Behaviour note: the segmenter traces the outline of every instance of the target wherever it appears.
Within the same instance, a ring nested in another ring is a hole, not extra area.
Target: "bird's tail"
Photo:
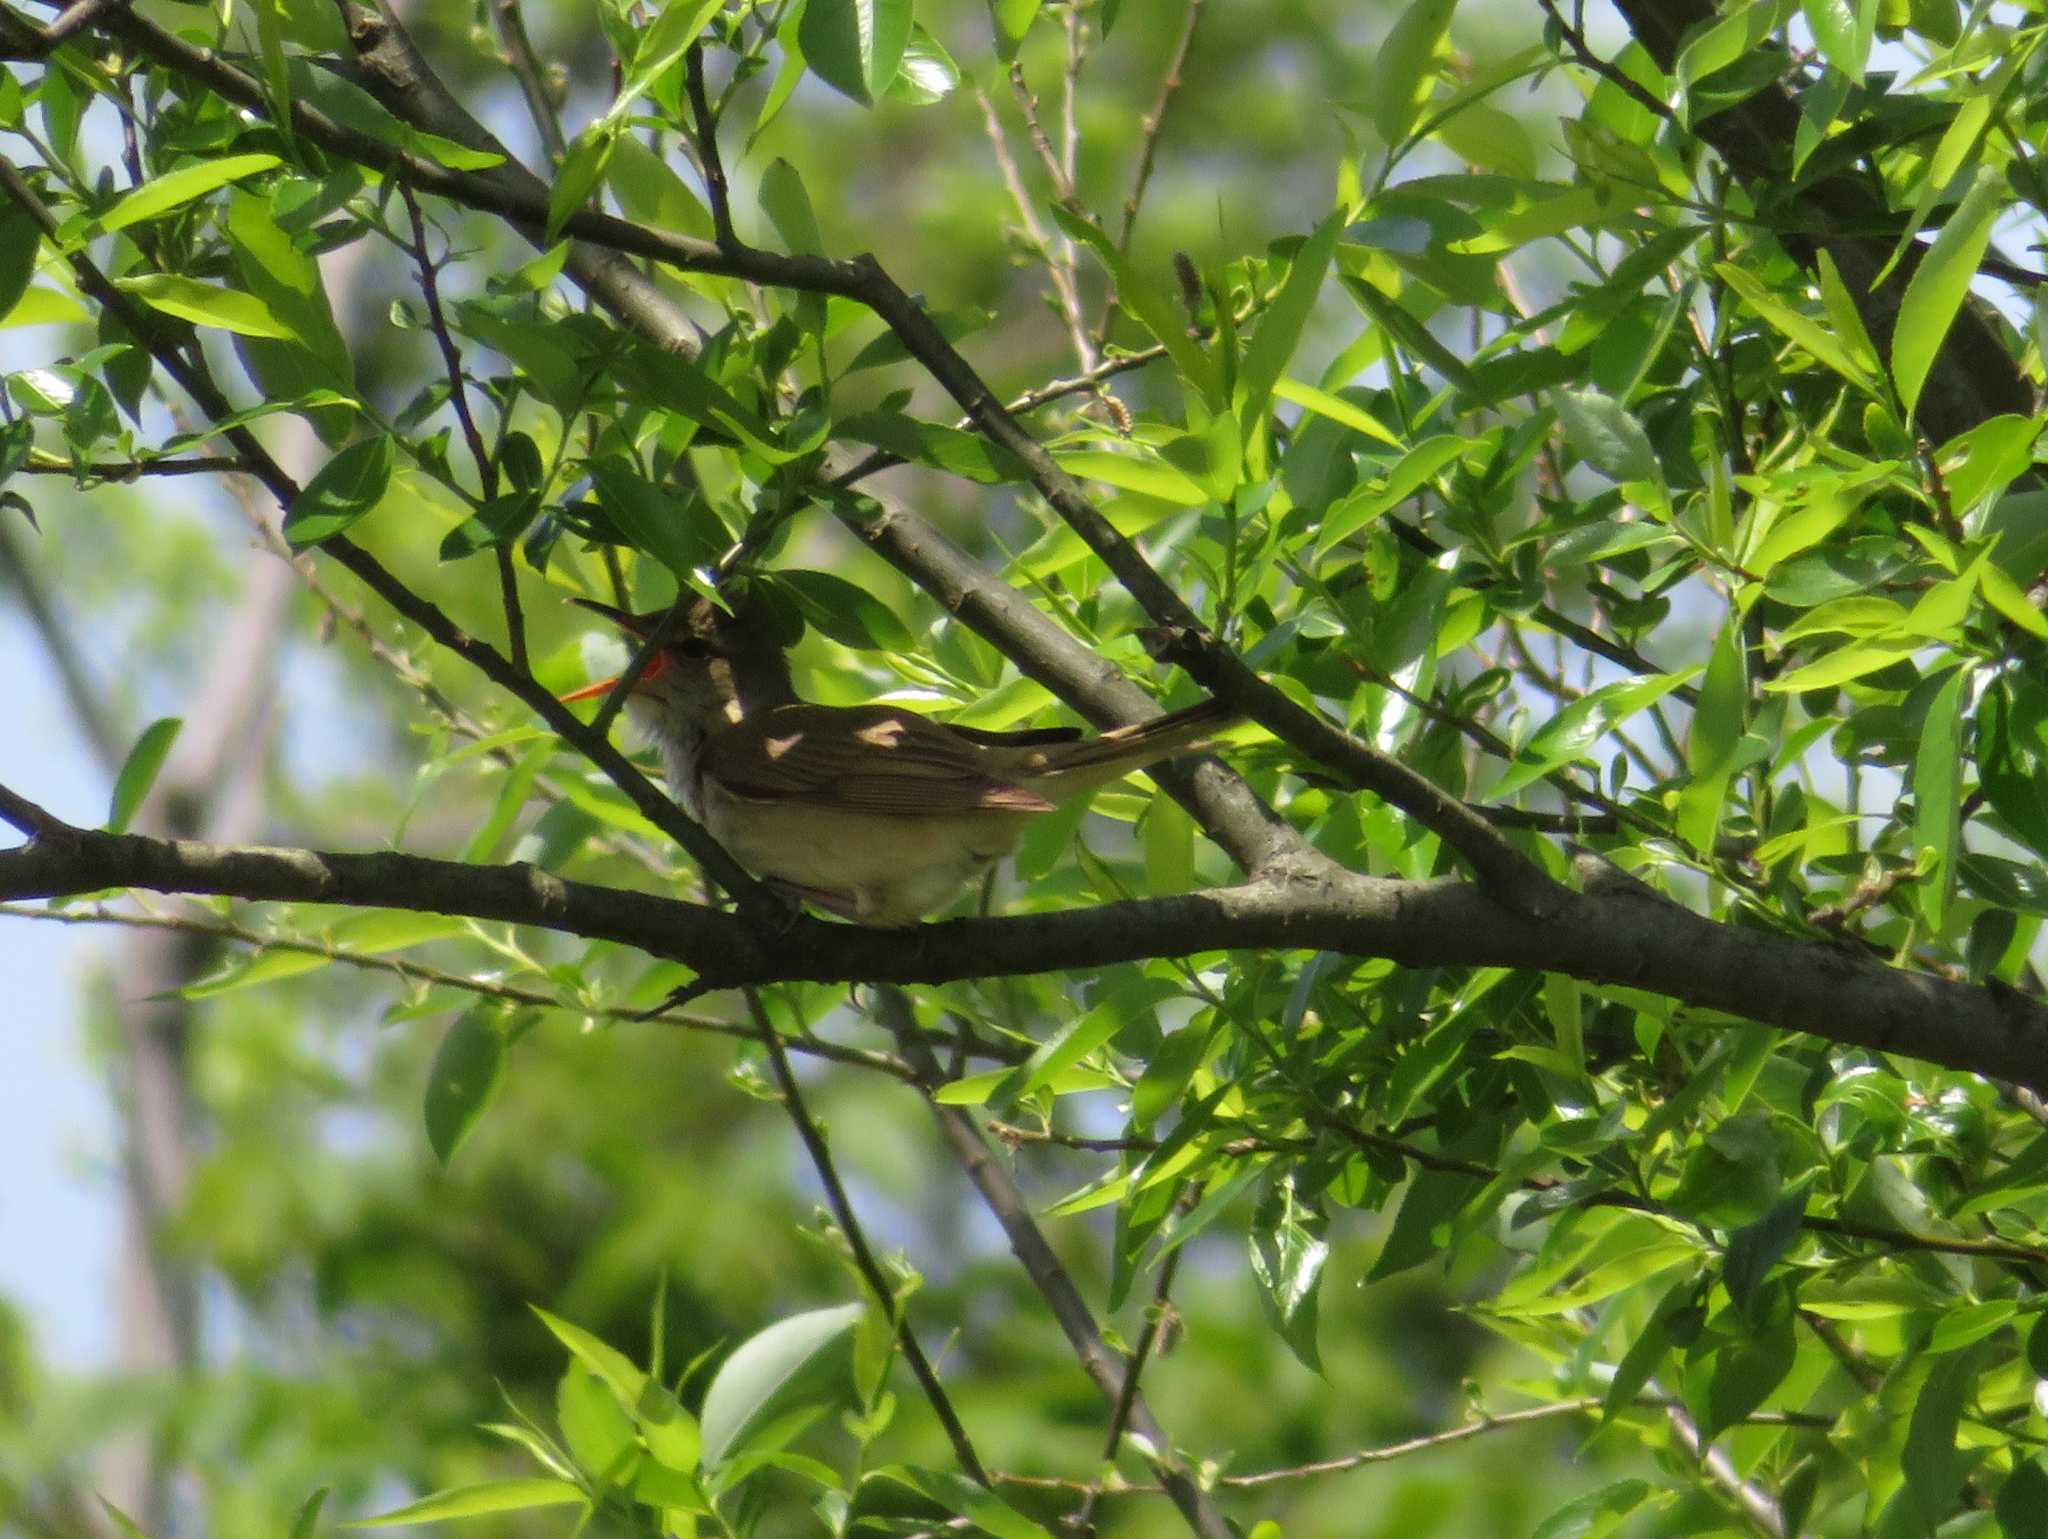
[[[1050,745],[1036,752],[1027,771],[1030,787],[1053,800],[1062,800],[1112,782],[1132,772],[1166,758],[1204,745],[1216,731],[1238,719],[1240,712],[1219,699],[1211,698],[1195,705],[1075,742]]]

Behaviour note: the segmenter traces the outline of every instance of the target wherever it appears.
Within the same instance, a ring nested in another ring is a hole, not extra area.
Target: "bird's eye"
[[[710,656],[710,644],[700,638],[686,637],[669,642],[670,651],[681,657],[692,659],[701,659]]]

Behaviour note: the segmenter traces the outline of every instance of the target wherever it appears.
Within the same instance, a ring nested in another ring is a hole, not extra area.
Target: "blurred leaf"
[[[1568,1503],[1545,1519],[1535,1529],[1532,1539],[1599,1539],[1612,1530],[1650,1495],[1651,1487],[1642,1480],[1631,1479],[1613,1483]]]
[[[458,1017],[442,1040],[429,1073],[424,1112],[428,1140],[440,1162],[446,1166],[473,1129],[503,1081],[504,1039],[494,1004],[480,1004]]]
[[[136,813],[152,787],[182,726],[182,718],[162,718],[152,723],[137,739],[117,775],[112,793],[106,831],[115,834],[126,834]]]
[[[576,1485],[564,1480],[531,1478],[496,1480],[445,1490],[381,1515],[344,1524],[348,1528],[382,1527],[440,1521],[549,1506],[584,1504],[584,1494]]]
[[[41,228],[27,211],[10,201],[0,206],[0,320],[8,317],[22,300],[35,271],[42,234]]]
[[[1411,0],[1377,50],[1373,96],[1376,127],[1383,141],[1392,146],[1405,138],[1416,121],[1435,81],[1434,56],[1446,34],[1457,0]]]
[[[2022,1459],[2000,1487],[1995,1504],[1995,1512],[2000,1532],[2008,1539],[2048,1539],[2048,1472],[2044,1472],[2041,1458],[2037,1455]]]

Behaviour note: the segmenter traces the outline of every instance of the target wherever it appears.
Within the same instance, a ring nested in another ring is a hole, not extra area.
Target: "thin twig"
[[[1152,347],[1106,359],[1087,372],[1076,376],[1054,380],[1014,398],[1005,408],[1014,414],[1027,414],[1054,400],[1070,395],[1085,393],[1101,398],[1101,384],[1110,378],[1145,366],[1165,356],[1165,346],[1156,344]],[[838,487],[850,486],[880,471],[906,463],[905,457],[877,448],[845,470],[833,476],[831,484]],[[972,419],[963,417],[953,425],[963,430],[972,426]]]
[[[145,477],[235,473],[248,471],[247,464],[235,456],[212,456],[141,458],[130,461],[67,462],[37,452],[28,462],[16,468],[15,474],[75,476],[95,481],[126,482]]]
[[[1156,157],[1167,110],[1181,83],[1181,76],[1191,51],[1197,28],[1202,0],[1188,0],[1182,27],[1151,108],[1141,122],[1139,154],[1131,187],[1122,204],[1122,220],[1117,242],[1119,251],[1128,252],[1135,225],[1155,167]]]
[[[567,145],[554,104],[549,94],[541,65],[525,25],[520,0],[494,0],[492,8],[499,37],[509,65],[524,97],[530,117],[549,157],[558,160],[566,153]]]
[[[702,44],[691,46],[686,55],[686,85],[695,128],[694,140],[705,185],[716,241],[722,249],[739,246],[730,211],[729,188],[717,140],[718,123],[709,103],[704,80]]]
[[[1056,302],[1083,377],[1091,376],[1097,364],[1097,350],[1086,330],[1072,260],[1063,260],[1057,245],[1040,222],[1017,165],[1009,150],[1007,138],[990,96],[978,90],[975,97],[982,110],[986,132],[1000,174],[1025,231],[1053,285]],[[1059,174],[1055,163],[1052,170],[1056,181]]]
[[[1078,1288],[1032,1216],[1030,1206],[1005,1168],[992,1157],[986,1141],[972,1120],[955,1107],[929,1099],[930,1109],[968,1178],[1006,1234],[1027,1276],[1038,1290],[1092,1382],[1113,1405],[1123,1400],[1129,1365],[1108,1343]],[[1232,1529],[1210,1494],[1195,1480],[1140,1392],[1132,1391],[1127,1423],[1145,1443],[1147,1460],[1193,1532],[1201,1539],[1229,1539]],[[944,1072],[914,1027],[914,1014],[899,990],[878,990],[878,1015],[896,1036],[899,1051],[929,1083],[938,1083]]]
[[[1537,0],[1540,6],[1568,45],[1576,62],[1606,80],[1634,101],[1667,122],[1676,121],[1672,109],[1617,66],[1594,52],[1582,28],[1562,15],[1555,0]]]
[[[1218,1478],[1217,1485],[1235,1489],[1253,1489],[1346,1472],[1358,1468],[1412,1457],[1482,1436],[1540,1422],[1600,1412],[1605,1401],[1597,1397],[1584,1397],[1500,1413],[1481,1412],[1478,1420],[1438,1432],[1299,1465]],[[1822,1430],[1835,1426],[1837,1418],[1798,1412],[1758,1412],[1744,1418],[1740,1426],[1786,1426]],[[1085,1494],[1093,1483],[1069,1479],[996,1472],[997,1482],[1029,1489],[1063,1490]],[[1636,1407],[1662,1409],[1673,1403],[1665,1396],[1641,1395],[1631,1403]],[[1116,1494],[1164,1495],[1164,1487],[1134,1484],[1119,1487]]]
[[[759,1038],[754,1026],[679,1010],[665,1010],[651,1014],[637,1007],[594,1004],[484,978],[456,973],[401,957],[366,954],[318,940],[265,934],[226,921],[153,913],[133,913],[99,907],[91,909],[54,909],[0,902],[0,916],[67,925],[102,925],[167,932],[248,947],[257,953],[280,952],[310,956],[359,970],[383,973],[414,984],[450,989],[519,1006],[631,1024],[645,1021],[750,1042]],[[807,1034],[790,1040],[797,1052],[916,1084],[916,1075],[907,1062],[891,1054],[841,1044]],[[0,798],[13,794],[0,787]]]
[[[1171,1328],[1171,1292],[1186,1246],[1174,1244],[1159,1263],[1146,1329],[1140,1336],[1105,1433],[1103,1460],[1111,1463],[1120,1449],[1135,1401],[1141,1377],[1149,1359],[1161,1350]],[[1094,1535],[1094,1511],[1104,1488],[1099,1481],[1093,1485],[1069,1523],[1083,1536]],[[1200,1194],[1200,1183],[1186,1182],[1173,1207],[1177,1217],[1184,1217]]]
[[[412,252],[432,334],[442,357],[449,381],[451,404],[476,467],[482,499],[487,504],[496,499],[499,489],[498,469],[485,444],[470,407],[460,353],[448,326],[440,297],[435,264],[429,252],[424,218],[412,189],[401,180],[398,188],[408,213],[413,239]],[[513,666],[523,673],[530,672],[523,614],[511,547],[503,539],[492,545],[506,622],[508,647]]]
[[[1765,1539],[1796,1539],[1787,1533],[1783,1510],[1778,1501],[1758,1485],[1743,1478],[1728,1455],[1702,1436],[1701,1429],[1684,1406],[1670,1401],[1663,1409],[1678,1444],[1696,1460],[1703,1475]]]
[[[747,989],[744,997],[758,1038],[763,1045],[786,1110],[814,1166],[836,1222],[846,1238],[854,1262],[879,1307],[895,1321],[898,1344],[947,1435],[963,1472],[978,1484],[992,1490],[992,1482],[931,1363],[910,1325],[908,1316],[875,1257],[837,1171],[823,1133],[809,1113],[780,1035],[769,1019],[756,990]]]

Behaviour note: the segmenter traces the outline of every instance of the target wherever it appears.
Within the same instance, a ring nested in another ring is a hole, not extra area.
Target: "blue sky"
[[[0,978],[5,978],[12,1005],[8,1018],[9,1069],[0,1078],[0,1226],[0,1295],[28,1315],[37,1352],[54,1368],[77,1370],[109,1363],[114,1346],[114,1276],[118,1207],[117,1148],[102,1075],[87,1058],[77,1001],[79,986],[97,960],[110,954],[115,936],[107,931],[0,917]],[[68,820],[90,825],[104,821],[109,787],[70,719],[40,645],[19,611],[0,607],[0,655],[9,658],[7,704],[13,720],[13,751],[0,758],[0,780]]]

